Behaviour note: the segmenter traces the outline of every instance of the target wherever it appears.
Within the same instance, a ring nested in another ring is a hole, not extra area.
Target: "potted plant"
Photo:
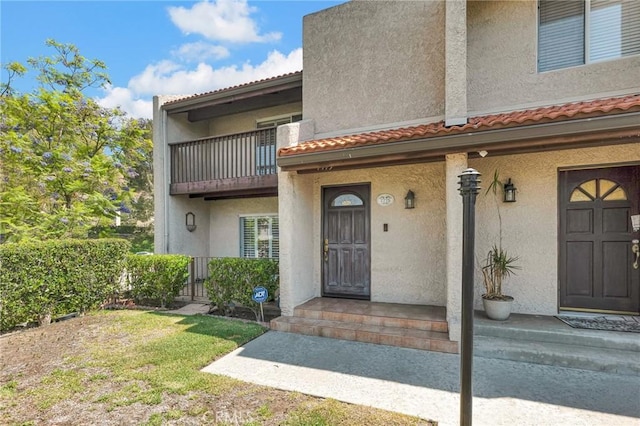
[[[499,320],[506,320],[510,316],[513,297],[502,294],[502,286],[504,279],[514,273],[514,270],[519,268],[515,263],[519,258],[510,256],[500,245],[494,245],[488,253],[484,261],[481,269],[483,276],[483,283],[485,287],[485,292],[482,296],[483,304],[486,314],[490,319]]]
[[[510,316],[513,297],[502,294],[502,285],[506,278],[515,273],[514,271],[520,267],[515,264],[519,258],[518,256],[510,256],[502,246],[502,223],[499,205],[497,189],[503,187],[496,169],[492,181],[485,194],[492,192],[496,201],[496,208],[499,225],[499,240],[498,244],[494,244],[485,257],[481,267],[485,292],[482,296],[483,304],[486,314],[490,319],[499,320],[506,320]]]

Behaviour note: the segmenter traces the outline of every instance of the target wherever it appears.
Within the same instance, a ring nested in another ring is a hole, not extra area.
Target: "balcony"
[[[170,144],[171,176],[170,195],[187,194],[191,197],[202,197],[209,199],[267,196],[277,195],[276,138],[276,128],[269,128],[242,133],[205,138]]]

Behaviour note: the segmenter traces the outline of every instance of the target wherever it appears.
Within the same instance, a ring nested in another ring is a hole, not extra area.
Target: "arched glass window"
[[[572,191],[570,198],[570,202],[576,202],[595,201],[596,199],[600,199],[604,201],[614,201],[627,200],[627,195],[623,188],[616,182],[606,179],[593,179],[585,182],[581,184]]]
[[[337,196],[332,200],[330,206],[333,207],[347,207],[360,206],[364,205],[364,201],[358,196],[352,193],[345,193]]]

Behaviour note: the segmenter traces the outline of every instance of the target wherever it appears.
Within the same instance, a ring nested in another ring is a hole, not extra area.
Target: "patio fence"
[[[178,295],[178,299],[184,301],[190,300],[191,301],[208,301],[210,300],[206,289],[204,285],[205,280],[209,277],[208,263],[212,260],[220,257],[191,257],[191,262],[189,266],[189,275],[183,287]]]
[[[209,277],[208,262],[215,257],[192,257],[189,267],[189,275],[187,281],[178,296],[181,298],[193,301],[197,299],[201,300],[204,299],[209,300],[207,292],[204,285],[205,280]]]

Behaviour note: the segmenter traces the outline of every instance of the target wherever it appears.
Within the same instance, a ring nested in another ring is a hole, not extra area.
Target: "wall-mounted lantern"
[[[516,193],[517,189],[511,181],[511,178],[509,178],[507,183],[505,183],[503,189],[504,193],[504,197],[503,201],[506,202],[516,202]]]
[[[409,190],[404,200],[405,200],[405,209],[411,209],[415,208],[415,195],[413,191]]]
[[[185,219],[186,227],[189,232],[193,232],[196,228],[195,218],[195,214],[191,212],[187,212],[186,215]]]

